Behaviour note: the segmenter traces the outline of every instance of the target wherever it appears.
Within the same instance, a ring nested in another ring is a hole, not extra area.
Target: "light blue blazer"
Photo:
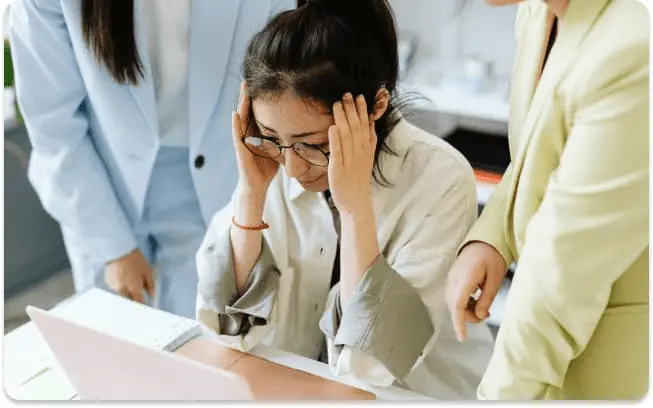
[[[140,1],[135,1],[135,33],[137,46],[145,67],[145,78],[136,86],[117,84],[83,42],[81,30],[81,0],[16,0],[12,3],[10,38],[16,73],[17,97],[33,147],[29,168],[29,178],[47,211],[60,223],[73,267],[77,257],[103,263],[123,255],[138,246],[133,231],[141,218],[149,179],[160,143],[153,82],[146,45],[146,33],[140,20]],[[190,28],[189,95],[189,162],[203,217],[207,223],[215,212],[228,203],[238,176],[231,135],[231,114],[238,98],[242,61],[247,43],[273,14],[295,6],[295,0],[192,0]],[[193,163],[198,155],[205,156],[204,165],[197,169]]]

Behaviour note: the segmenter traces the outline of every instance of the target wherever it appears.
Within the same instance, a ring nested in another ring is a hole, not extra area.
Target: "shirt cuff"
[[[359,282],[343,312],[340,308],[340,290],[332,297],[320,322],[320,328],[337,350],[330,354],[330,358],[336,358],[343,347],[347,346],[359,349],[374,357],[397,379],[403,379],[410,371],[421,355],[429,340],[434,335],[434,326],[426,307],[415,289],[387,263],[386,259],[380,256]]]
[[[198,290],[204,298],[212,299],[212,308],[217,312],[213,322],[209,321],[203,322],[219,334],[235,336],[247,333],[251,327],[267,325],[269,321],[278,291],[280,274],[275,264],[273,256],[264,238],[260,256],[250,273],[243,294],[239,295],[237,288],[229,228],[211,244],[207,246],[206,251],[199,254],[212,260],[207,264],[214,270],[212,279],[199,281]],[[206,313],[201,314],[206,318]]]

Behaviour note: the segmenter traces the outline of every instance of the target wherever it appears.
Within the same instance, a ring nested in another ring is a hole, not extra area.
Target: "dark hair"
[[[81,0],[82,34],[83,40],[99,62],[105,65],[109,72],[116,82],[137,84],[139,79],[143,77],[143,65],[137,49],[134,32],[134,0]]]
[[[388,109],[375,123],[377,138],[374,179],[385,186],[391,183],[381,173],[379,159],[381,151],[394,154],[387,143],[388,135],[400,119],[395,93],[399,70],[396,29],[393,12],[387,0],[310,0],[296,9],[283,12],[275,16],[249,43],[244,61],[243,73],[251,99],[277,97],[289,89],[309,103],[323,105],[331,111],[333,104],[341,99],[347,91],[355,95],[363,94],[367,102],[369,113],[373,112],[378,90],[384,86],[390,94]]]

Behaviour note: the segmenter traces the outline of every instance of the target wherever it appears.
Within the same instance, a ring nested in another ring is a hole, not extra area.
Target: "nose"
[[[282,163],[284,166],[287,175],[292,178],[296,178],[306,172],[309,168],[310,164],[304,160],[291,148],[286,149],[282,155],[283,160]]]

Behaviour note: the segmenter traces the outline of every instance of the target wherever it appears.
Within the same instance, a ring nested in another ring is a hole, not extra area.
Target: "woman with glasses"
[[[444,141],[407,123],[399,114],[395,91],[398,70],[397,41],[392,12],[386,0],[311,1],[303,7],[277,15],[249,43],[244,62],[244,80],[237,112],[233,117],[233,137],[239,168],[239,183],[230,205],[215,215],[198,253],[198,318],[226,342],[245,351],[262,343],[327,363],[337,375],[350,374],[373,386],[401,385],[417,392],[441,398],[472,398],[491,353],[492,337],[486,326],[475,326],[467,343],[457,342],[446,308],[444,293],[447,272],[453,263],[456,250],[477,216],[475,184],[472,169],[463,157]]]

